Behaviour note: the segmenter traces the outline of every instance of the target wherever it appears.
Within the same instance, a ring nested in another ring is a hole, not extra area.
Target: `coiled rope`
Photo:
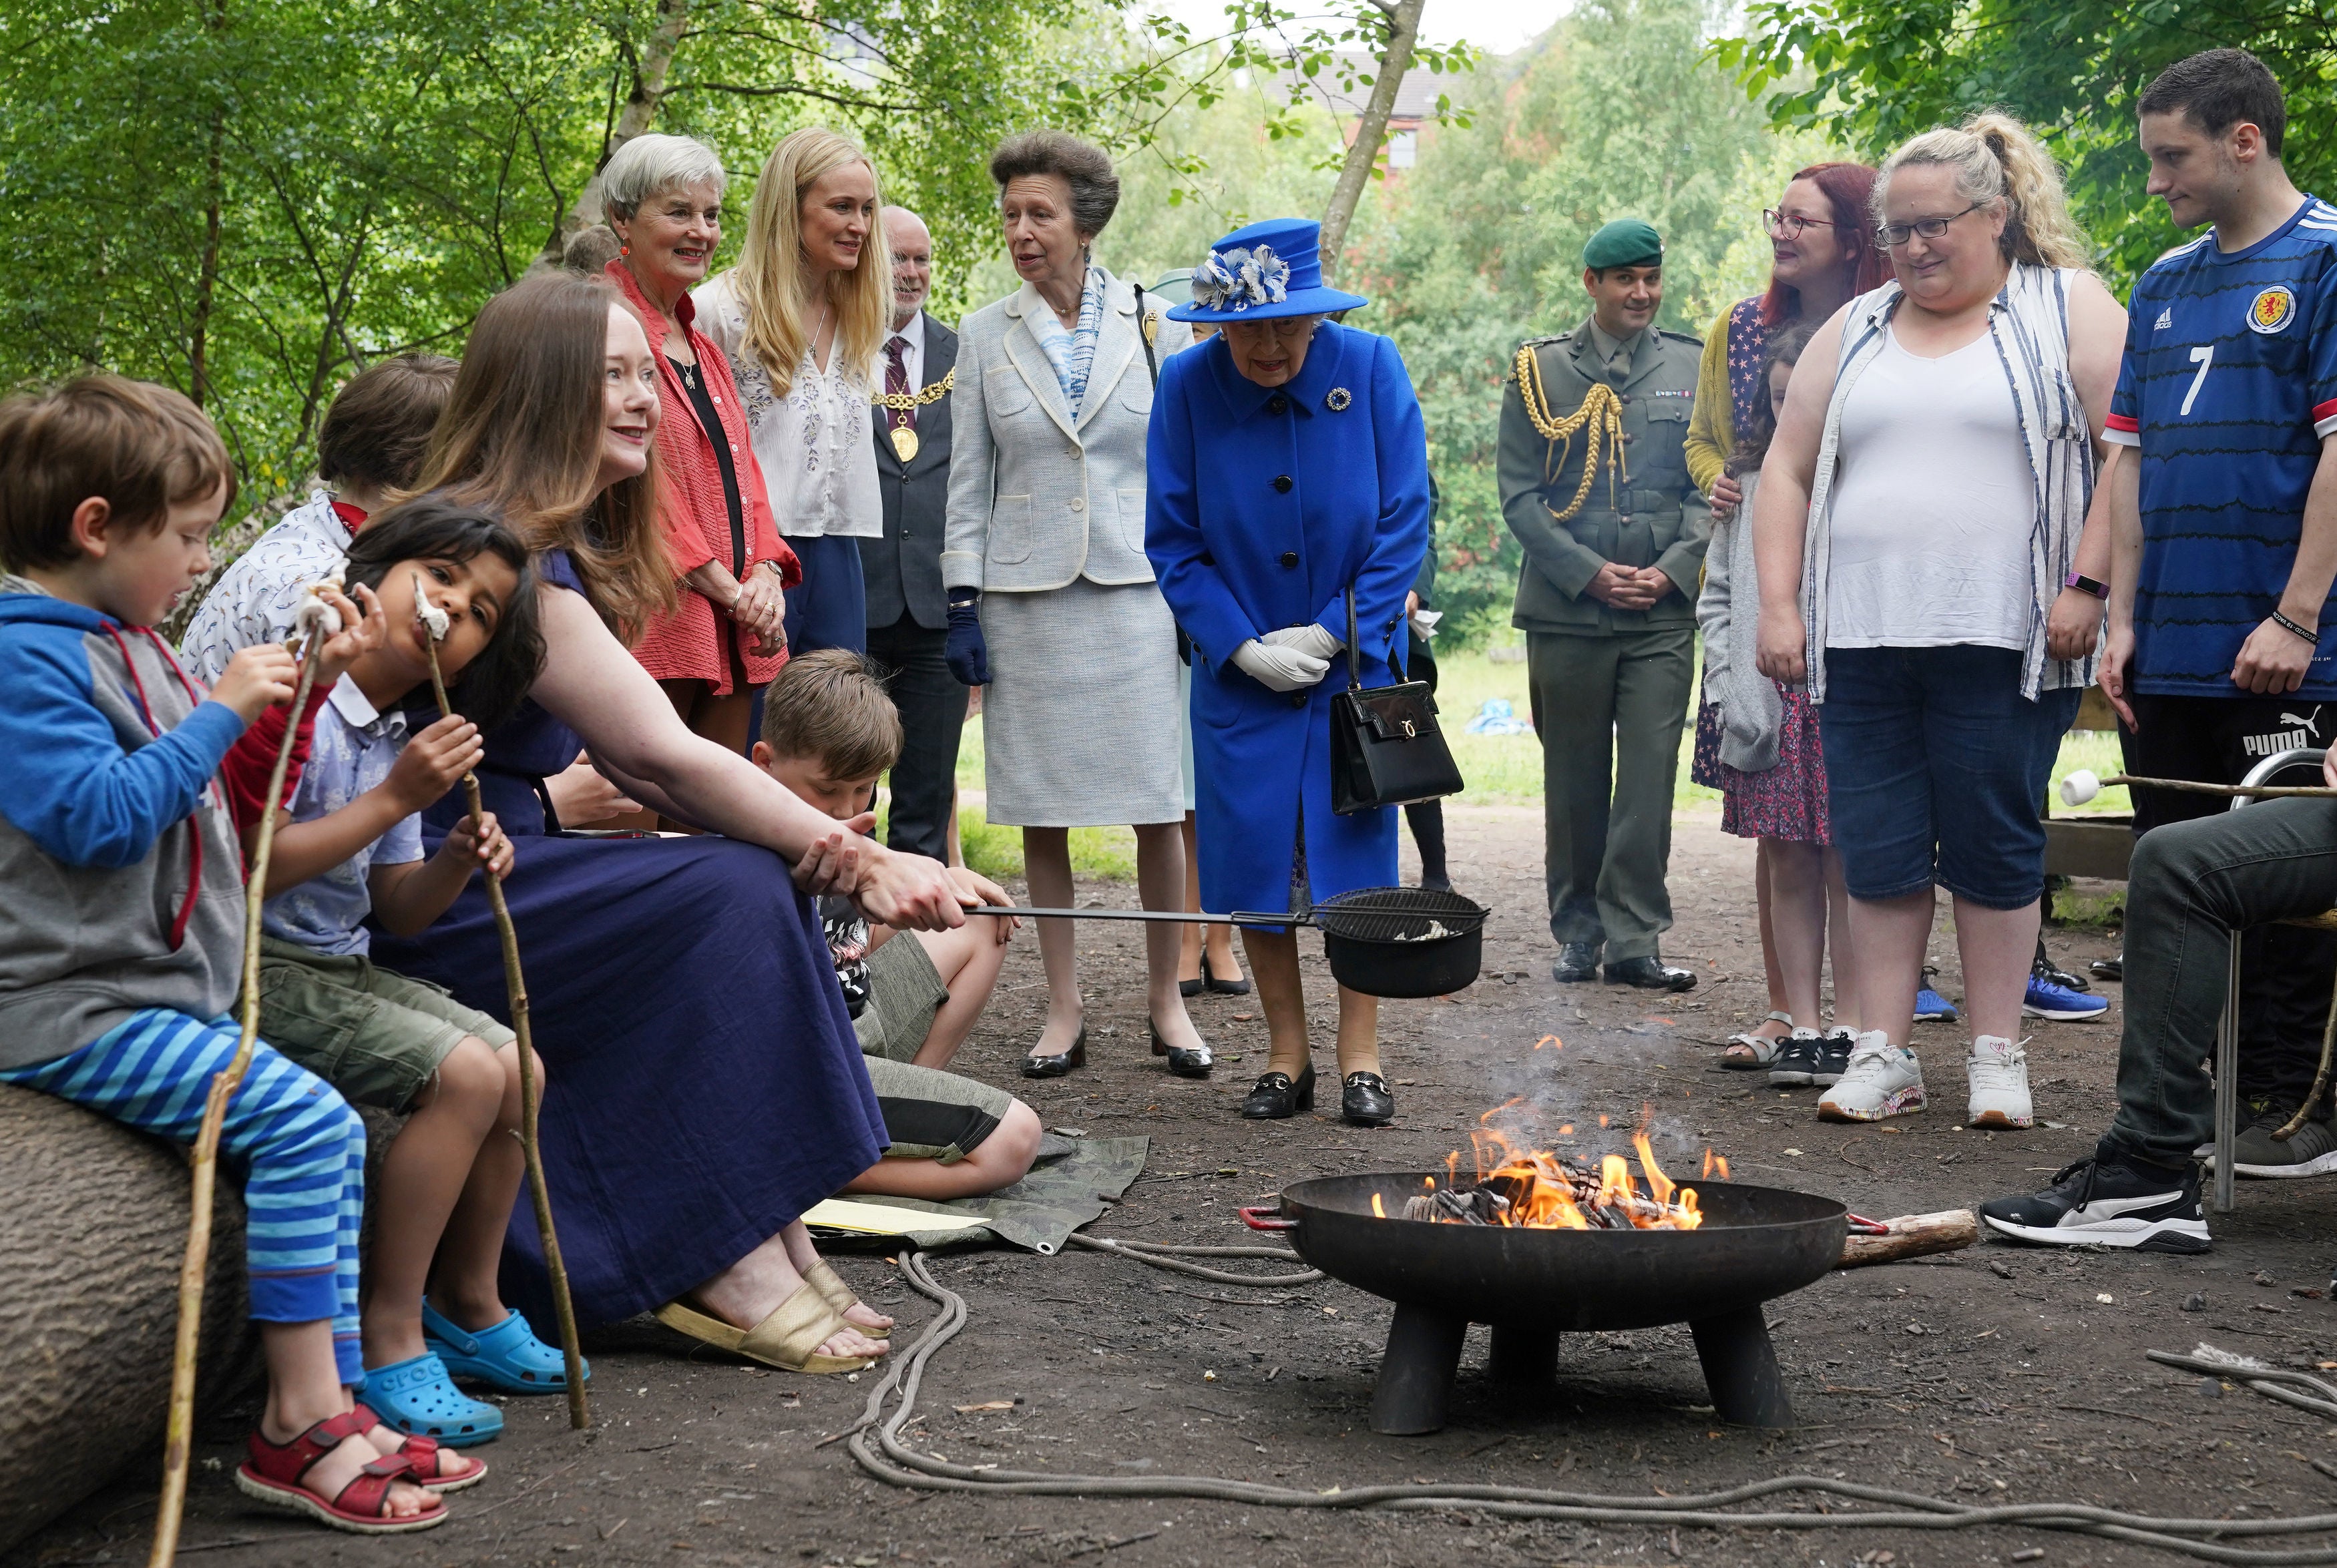
[[[1562,418],[1555,415],[1549,405],[1532,343],[1520,347],[1515,359],[1515,372],[1523,407],[1530,422],[1550,445],[1546,448],[1544,484],[1553,482],[1569,455],[1573,435],[1588,427],[1586,457],[1581,478],[1572,501],[1562,512],[1543,504],[1556,521],[1568,521],[1579,513],[1605,458],[1612,510],[1618,474],[1628,484],[1628,464],[1623,453],[1621,401],[1614,388],[1604,383],[1592,384],[1579,409]]]
[[[1692,1496],[1644,1497],[1457,1483],[1385,1485],[1315,1491],[1211,1476],[1121,1476],[1021,1471],[953,1464],[907,1447],[898,1435],[913,1416],[929,1359],[961,1331],[970,1317],[965,1299],[935,1281],[921,1255],[904,1251],[899,1264],[910,1285],[942,1308],[905,1355],[897,1355],[872,1392],[846,1445],[856,1463],[875,1479],[906,1489],[1010,1495],[1194,1498],[1259,1506],[1321,1510],[1471,1510],[1501,1516],[1650,1528],[1685,1527],[1717,1530],[1950,1530],[1988,1525],[2022,1526],[2130,1542],[2207,1562],[2257,1568],[2337,1564],[2337,1544],[2271,1551],[2223,1544],[2218,1538],[2261,1538],[2337,1532],[2337,1514],[2253,1520],[2161,1518],[2081,1504],[2056,1503],[1977,1506],[1817,1475],[1785,1475]],[[1170,1252],[1296,1258],[1269,1248],[1167,1248],[1150,1243],[1088,1243],[1094,1250],[1161,1267],[1178,1267]],[[1788,1493],[1814,1493],[1877,1505],[1850,1512],[1726,1512],[1733,1505]],[[1275,1281],[1236,1277],[1240,1283],[1265,1284]]]

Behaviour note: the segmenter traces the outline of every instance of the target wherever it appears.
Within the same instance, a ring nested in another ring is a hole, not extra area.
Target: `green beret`
[[[1599,270],[1617,267],[1661,266],[1663,256],[1662,240],[1654,227],[1641,219],[1619,219],[1605,224],[1585,243],[1581,262],[1586,268]]]

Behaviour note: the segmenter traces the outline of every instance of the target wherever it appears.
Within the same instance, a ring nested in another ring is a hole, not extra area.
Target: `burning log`
[[[1646,1178],[1645,1190],[1623,1156],[1608,1154],[1596,1165],[1546,1151],[1504,1152],[1507,1157],[1472,1183],[1462,1183],[1455,1172],[1454,1184],[1406,1199],[1402,1218],[1436,1222],[1586,1230],[1696,1229],[1702,1221],[1693,1190],[1678,1188],[1657,1167],[1644,1135],[1637,1139]]]
[[[1511,1208],[1509,1200],[1483,1186],[1465,1191],[1449,1189],[1407,1198],[1402,1217],[1410,1220],[1480,1224],[1502,1224]]]

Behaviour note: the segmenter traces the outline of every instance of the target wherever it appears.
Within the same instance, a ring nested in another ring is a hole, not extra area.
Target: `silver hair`
[[[630,139],[610,159],[601,172],[604,209],[609,218],[630,219],[643,202],[662,191],[704,182],[711,183],[719,196],[727,185],[727,174],[718,155],[705,144],[689,137],[651,133]]]

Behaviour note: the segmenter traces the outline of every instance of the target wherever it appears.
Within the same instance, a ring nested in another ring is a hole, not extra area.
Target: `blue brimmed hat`
[[[1303,219],[1278,219],[1252,223],[1220,239],[1191,275],[1192,299],[1166,312],[1170,319],[1215,325],[1340,311],[1364,306],[1367,298],[1323,286],[1319,252],[1320,223]]]

